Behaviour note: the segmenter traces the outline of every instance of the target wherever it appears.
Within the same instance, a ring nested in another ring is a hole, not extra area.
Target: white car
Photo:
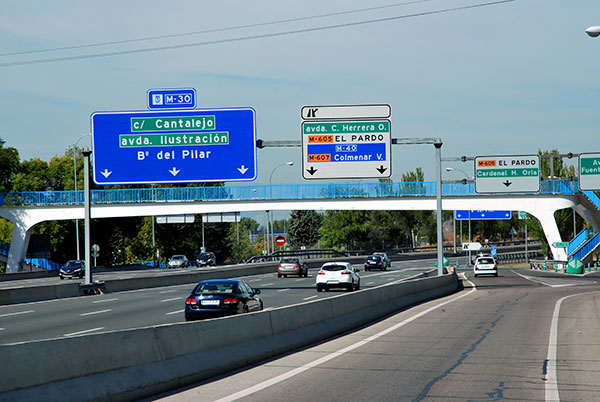
[[[497,264],[494,258],[490,256],[491,257],[478,257],[475,261],[474,268],[474,277],[477,277],[479,275],[491,275],[498,276],[498,269]]]
[[[168,268],[184,268],[189,267],[189,262],[185,255],[173,255],[169,261],[168,262]]]
[[[353,268],[352,264],[344,262],[331,262],[323,264],[316,276],[316,287],[318,292],[327,291],[332,288],[344,288],[350,291],[360,289],[360,275],[357,273],[361,270]]]

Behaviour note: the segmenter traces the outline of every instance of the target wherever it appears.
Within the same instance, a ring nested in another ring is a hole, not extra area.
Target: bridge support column
[[[30,237],[30,233],[31,227],[28,228],[24,226],[19,222],[14,222],[14,224],[9,252],[7,260],[7,268],[6,272],[10,273],[22,271],[23,264],[26,254]]]
[[[539,220],[552,253],[552,259],[560,261],[566,261],[567,259],[566,249],[562,248],[558,248],[551,246],[555,242],[562,242],[561,237],[555,219],[554,214],[556,210],[550,209],[545,209],[543,210],[537,210],[530,212],[533,215]]]

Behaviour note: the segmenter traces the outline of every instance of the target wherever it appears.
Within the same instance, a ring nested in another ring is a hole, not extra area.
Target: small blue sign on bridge
[[[153,110],[162,110],[185,109],[194,109],[196,106],[196,90],[193,88],[183,88],[179,89],[151,89],[147,92],[148,96],[148,109]]]
[[[510,220],[512,216],[512,212],[510,211],[499,210],[495,211],[485,210],[455,210],[455,219],[458,220]]]
[[[186,111],[147,111],[97,112],[91,115],[91,126],[93,154],[93,176],[95,183],[102,185],[201,182],[251,181],[256,179],[256,136],[255,111],[251,108],[233,108],[229,109],[209,109]]]

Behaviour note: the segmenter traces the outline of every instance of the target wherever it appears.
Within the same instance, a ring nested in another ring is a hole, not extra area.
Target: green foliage
[[[289,222],[288,234],[290,247],[295,248],[299,248],[303,246],[309,248],[315,245],[318,241],[320,237],[320,232],[319,230],[323,221],[323,216],[314,211],[310,211],[296,210],[291,212]]]
[[[12,181],[18,170],[20,160],[18,152],[15,148],[9,147],[4,147],[5,141],[0,138],[0,192],[7,192],[11,190],[12,186]]]

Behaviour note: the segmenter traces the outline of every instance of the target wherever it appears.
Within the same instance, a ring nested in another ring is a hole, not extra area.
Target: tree
[[[20,160],[18,152],[15,148],[9,147],[5,147],[5,141],[0,138],[0,192],[7,192],[12,190],[12,180],[17,172],[18,170]]]
[[[293,210],[290,215],[288,233],[289,240],[291,248],[298,248],[303,246],[308,247],[314,246],[320,238],[320,228],[323,221],[322,215],[321,215],[314,211]]]

